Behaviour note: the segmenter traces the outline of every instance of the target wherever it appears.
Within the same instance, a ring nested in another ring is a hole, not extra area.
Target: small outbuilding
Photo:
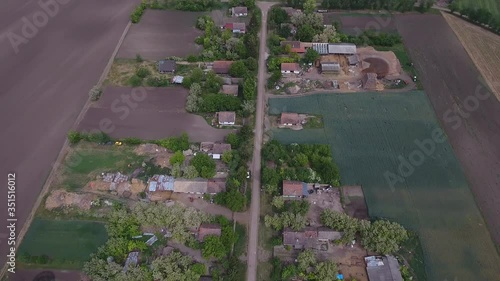
[[[236,84],[233,84],[229,85],[223,85],[221,91],[224,94],[234,96],[238,96],[238,85]]]
[[[232,31],[232,33],[239,34],[245,34],[246,32],[246,27],[245,23],[242,23],[236,22],[234,23],[226,23],[224,27],[226,29],[228,29]]]
[[[306,52],[305,48],[301,43],[300,41],[283,41],[279,44],[281,44],[281,46],[290,46],[290,52],[295,53],[304,53]]]
[[[221,226],[217,224],[201,224],[198,230],[198,240],[202,242],[203,242],[204,238],[209,235],[221,236]]]
[[[221,125],[234,125],[236,121],[236,113],[233,111],[226,111],[222,112],[217,112],[218,123]]]
[[[205,179],[197,178],[199,179],[176,179],[174,182],[173,191],[179,193],[199,194],[203,194],[207,192],[208,181]]]
[[[371,90],[376,90],[377,86],[377,74],[375,73],[364,73],[362,79],[362,85],[364,89]]]
[[[359,63],[359,59],[358,55],[352,55],[347,57],[349,65],[353,66],[358,64]]]
[[[229,72],[230,66],[232,65],[233,61],[214,61],[212,66],[212,70],[217,74],[228,74]]]
[[[396,258],[392,256],[365,256],[366,268],[367,272],[369,281],[403,281],[403,279],[400,270],[399,264]]]
[[[340,64],[337,62],[322,62],[320,66],[321,66],[321,72],[324,73],[339,73],[341,70]]]
[[[303,182],[297,181],[284,180],[283,183],[283,197],[288,198],[298,198],[305,197],[308,195],[307,188],[307,184]]]
[[[158,63],[158,71],[161,73],[175,73],[176,68],[176,64],[175,60],[160,60]]]

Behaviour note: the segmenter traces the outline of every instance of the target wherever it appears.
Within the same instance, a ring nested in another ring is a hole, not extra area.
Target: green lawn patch
[[[23,267],[40,267],[63,268],[73,269],[82,267],[84,262],[88,260],[91,253],[96,252],[97,248],[102,245],[107,241],[107,233],[103,223],[86,221],[53,221],[49,220],[35,219],[31,225],[19,249],[18,255],[20,256],[19,261]],[[45,255],[48,259],[45,264],[41,264],[32,257],[35,256],[40,257]]]
[[[123,173],[127,173],[132,172],[135,168],[139,167],[145,157],[136,155],[133,151],[134,147],[124,146],[119,147],[108,145],[98,145],[83,143],[78,145],[69,153],[64,162],[62,169],[63,178],[64,178],[62,185],[67,189],[74,190],[82,187],[96,176],[103,172],[110,172],[119,171]]]
[[[473,9],[478,8],[483,8],[487,10],[493,15],[497,17],[500,16],[500,2],[497,0],[456,0],[453,2],[456,2],[457,6],[462,9],[465,8],[469,8]]]
[[[464,280],[493,280],[500,276],[500,259],[460,166],[448,142],[435,143],[434,151],[424,158],[423,163],[414,166],[414,172],[405,175],[402,182],[395,184],[392,189],[385,175],[388,171],[398,175],[401,162],[400,157],[407,159],[415,151],[421,151],[415,142],[430,139],[435,130],[440,130],[440,126],[424,92],[389,93],[321,94],[295,98],[277,98],[269,100],[269,111],[274,114],[279,114],[282,110],[307,114],[322,114],[324,123],[324,129],[305,129],[300,131],[282,130],[277,129],[272,131],[273,138],[284,143],[329,143],[334,157],[339,167],[342,185],[362,185],[370,217],[377,218],[389,218],[418,233],[422,247],[425,261],[425,270],[428,280],[452,280],[457,276]]]

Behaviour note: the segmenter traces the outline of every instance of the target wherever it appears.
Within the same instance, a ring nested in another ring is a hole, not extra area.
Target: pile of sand
[[[144,191],[145,191],[146,187],[142,180],[136,179],[132,179],[129,191],[133,193],[131,194],[138,194]]]
[[[45,208],[49,210],[56,208],[65,207],[71,207],[69,206],[77,207],[84,210],[89,210],[91,207],[91,202],[97,199],[97,196],[92,194],[80,194],[68,192],[64,190],[60,189],[59,190],[55,190],[51,192],[51,193],[47,198],[45,202]]]
[[[167,152],[167,149],[162,147],[155,144],[142,144],[136,148],[135,147],[134,152],[139,155],[157,155],[155,154]]]

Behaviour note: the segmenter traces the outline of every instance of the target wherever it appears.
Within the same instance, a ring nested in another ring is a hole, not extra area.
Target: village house
[[[229,111],[226,111],[222,112],[217,112],[218,123],[221,125],[234,125],[236,121],[236,114],[234,111],[228,112]]]
[[[229,72],[230,67],[233,62],[234,61],[214,61],[212,66],[212,70],[217,74],[228,74]]]
[[[226,143],[203,142],[202,142],[200,145],[200,150],[206,153],[211,156],[212,156],[213,159],[221,159],[223,153],[231,150],[231,145]]]
[[[357,55],[352,55],[347,57],[349,65],[352,66],[354,66],[358,64],[359,62],[359,56]]]
[[[307,227],[299,231],[295,231],[290,228],[285,228],[283,231],[283,245],[292,247],[295,249],[318,249],[320,244],[336,240],[342,237],[341,233],[325,227]]]
[[[236,22],[234,23],[227,23],[224,25],[224,29],[227,29],[232,31],[232,33],[237,34],[245,34],[246,32],[246,27],[245,23],[242,23]]]
[[[285,126],[294,126],[302,123],[299,117],[298,113],[294,113],[284,112],[282,114],[281,112],[280,125]]]
[[[161,73],[175,73],[176,67],[176,62],[173,60],[160,60],[158,63],[158,71]]]
[[[281,44],[281,46],[290,46],[290,52],[295,53],[304,53],[306,52],[305,48],[301,43],[300,41],[283,41],[279,44]]]
[[[224,94],[234,96],[238,96],[238,85],[236,84],[232,85],[222,85],[221,93],[222,92]]]
[[[305,197],[308,195],[307,188],[307,184],[303,182],[297,181],[284,180],[283,183],[283,197],[288,198],[300,198]]]
[[[210,179],[208,180],[207,189],[206,193],[213,195],[226,191],[226,179],[224,178],[213,178],[215,179]]]
[[[231,15],[234,17],[244,17],[248,15],[248,11],[247,7],[242,7],[243,6],[239,7],[235,7],[231,8]]]
[[[205,237],[209,235],[221,236],[221,229],[220,225],[216,224],[201,224],[198,230],[197,237],[198,235],[198,240],[201,242],[203,242]]]
[[[392,256],[365,256],[366,268],[367,272],[369,281],[404,281],[401,274],[399,264],[396,258]]]
[[[299,74],[300,72],[300,67],[298,63],[281,63],[281,73],[284,74],[291,74],[291,73],[295,74]]]

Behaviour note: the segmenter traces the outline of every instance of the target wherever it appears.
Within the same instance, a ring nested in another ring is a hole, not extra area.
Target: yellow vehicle
[[[116,141],[115,144],[117,146],[121,146],[122,144],[122,142]]]

